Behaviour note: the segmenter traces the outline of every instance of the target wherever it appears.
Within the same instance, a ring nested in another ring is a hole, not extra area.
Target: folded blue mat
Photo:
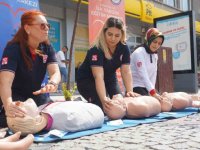
[[[77,132],[73,133],[69,133],[60,131],[53,131],[53,134],[43,131],[39,133],[34,135],[34,142],[40,143],[38,142],[44,143],[53,142],[61,140],[64,140],[78,138],[84,136],[90,135],[98,133],[120,129],[130,127],[136,126],[142,124],[152,123],[162,121],[184,117],[198,112],[198,108],[185,108],[187,109],[171,112],[163,112],[155,116],[147,118],[139,119],[126,119],[115,121],[105,121],[102,127],[100,128],[93,129]],[[122,123],[123,121],[123,125]]]

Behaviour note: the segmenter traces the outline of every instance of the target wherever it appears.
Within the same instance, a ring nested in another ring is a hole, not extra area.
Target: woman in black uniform
[[[24,101],[28,98],[33,98],[38,106],[46,103],[52,100],[44,93],[54,92],[57,90],[57,86],[60,81],[60,73],[58,65],[56,60],[55,53],[48,40],[48,32],[50,27],[46,20],[45,16],[42,12],[35,10],[29,10],[22,15],[21,20],[21,26],[18,31],[10,42],[9,42],[4,50],[1,62],[0,69],[0,94],[1,98],[0,103],[0,126],[6,126],[6,119],[5,115],[11,117],[23,117],[25,112],[17,107],[13,101]],[[41,88],[42,80],[43,82],[46,72],[48,71],[50,78],[48,84]],[[4,108],[2,110],[2,102]]]
[[[123,22],[119,19],[111,17],[112,18],[108,18],[95,42],[93,47],[88,51],[86,57],[84,61],[78,70],[77,81],[77,85],[79,93],[86,99],[90,102],[95,104],[103,108],[105,112],[112,104],[108,102],[112,96],[121,93],[116,76],[116,70],[120,67],[122,77],[126,90],[126,96],[130,96],[134,97],[139,95],[133,92],[132,91],[132,80],[130,66],[130,54],[129,49],[125,42],[126,36],[125,28]]]

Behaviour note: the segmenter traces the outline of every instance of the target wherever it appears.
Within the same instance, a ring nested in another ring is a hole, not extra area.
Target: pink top
[[[47,127],[46,125],[45,130],[50,130],[53,122],[53,117],[52,119],[51,115],[47,114],[48,116],[47,123]]]

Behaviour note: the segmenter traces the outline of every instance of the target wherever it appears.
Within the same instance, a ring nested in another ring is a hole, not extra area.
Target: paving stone
[[[200,150],[197,148],[191,148],[188,150]]]
[[[200,136],[200,131],[196,130],[193,132],[193,137],[195,138],[199,138]]]
[[[99,145],[94,145],[94,147],[93,148],[89,148],[89,149],[94,150],[101,150],[105,149],[105,147],[107,146],[103,145],[97,144]]]
[[[150,138],[149,137],[148,141],[153,142],[154,142],[158,143],[160,140],[160,138],[154,137]]]
[[[160,139],[159,144],[166,145],[170,145],[174,143],[174,140],[168,140],[170,139],[166,140],[161,140]]]
[[[200,147],[199,142],[188,141],[187,143],[190,147],[195,148],[199,148],[200,150]]]
[[[170,148],[171,147],[175,149],[179,149],[184,150],[189,148],[191,147],[187,144],[185,143],[178,143],[174,142],[176,143],[171,144]]]
[[[166,145],[153,145],[149,147],[152,148],[155,150],[173,150],[173,149]]]
[[[136,144],[140,144],[144,142],[142,139],[135,139],[131,141],[132,143]]]
[[[195,137],[190,140],[196,142],[199,144],[200,144],[200,136],[195,136]]]
[[[112,147],[117,148],[123,145],[124,144],[120,141],[110,141],[111,144],[112,142]]]
[[[128,145],[123,145],[125,146],[121,147],[121,150],[149,150],[149,148],[144,146],[144,145],[130,144]]]
[[[73,147],[68,148],[71,150],[85,150],[85,148],[80,146],[75,146]],[[53,150],[65,150],[69,149],[66,147],[62,147],[64,148],[56,148]]]
[[[49,144],[50,145],[46,144],[44,145],[40,144],[36,145],[38,144],[31,144],[33,145],[29,148],[32,150],[49,150],[52,146]]]
[[[157,145],[159,143],[155,142],[145,142],[144,145],[148,147],[153,145]]]
[[[133,138],[129,137],[129,138],[121,136],[121,138],[119,135],[118,137],[114,137],[110,140],[113,141],[120,141],[125,143],[127,141],[131,140]]]

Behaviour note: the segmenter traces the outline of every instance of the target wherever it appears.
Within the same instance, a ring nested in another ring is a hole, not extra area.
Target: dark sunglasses
[[[31,25],[39,25],[41,30],[45,30],[46,28],[47,26],[49,30],[51,26],[49,25],[51,24],[45,23],[41,23],[39,24],[28,24]]]

